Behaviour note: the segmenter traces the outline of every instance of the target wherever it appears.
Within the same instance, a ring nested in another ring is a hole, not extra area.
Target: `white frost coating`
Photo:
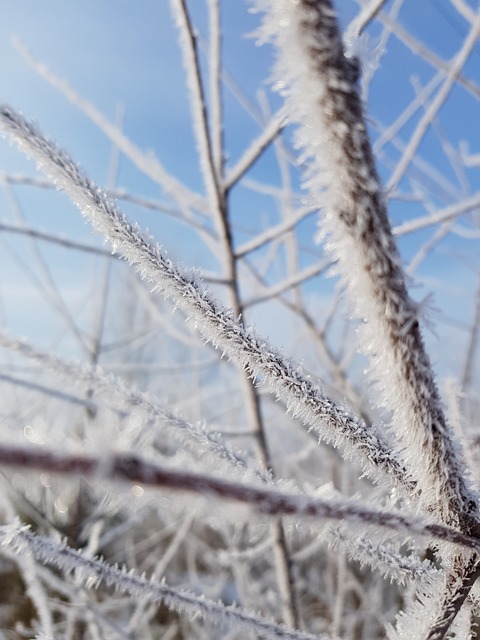
[[[209,623],[235,625],[236,629],[249,633],[254,633],[264,638],[291,640],[327,640],[326,636],[318,636],[293,630],[233,605],[227,606],[222,603],[199,596],[187,591],[173,588],[165,583],[151,580],[115,565],[110,565],[99,559],[91,558],[69,547],[64,543],[57,543],[50,539],[34,535],[30,532],[29,527],[16,525],[0,526],[0,544],[8,547],[18,554],[32,553],[41,561],[52,565],[67,573],[75,572],[75,576],[89,587],[95,587],[102,583],[114,587],[119,593],[126,592],[136,598],[146,598],[155,603],[161,602],[171,609],[187,615],[200,616]]]
[[[437,580],[433,581],[426,587],[420,587],[415,594],[415,599],[409,602],[404,611],[402,611],[397,615],[396,628],[390,626],[386,628],[388,640],[425,640],[428,636],[430,630],[442,612],[441,606],[443,602],[442,596],[445,588],[445,578],[440,574]]]
[[[276,77],[286,101],[290,120],[298,124],[297,144],[308,167],[306,185],[325,209],[322,225],[334,258],[338,260],[341,279],[349,295],[354,314],[363,321],[360,333],[360,344],[370,358],[372,373],[383,405],[393,412],[392,424],[408,468],[415,474],[422,492],[421,501],[426,509],[434,508],[444,522],[472,524],[476,507],[475,500],[465,482],[462,462],[444,417],[438,393],[419,329],[416,305],[409,299],[399,257],[389,225],[384,198],[372,155],[350,59],[345,57],[333,10],[329,0],[256,0],[257,7],[267,13],[260,38],[274,41],[278,54]]]
[[[350,558],[360,563],[361,566],[366,565],[381,572],[387,577],[403,585],[410,581],[429,585],[433,580],[438,578],[440,571],[428,560],[421,561],[414,555],[406,555],[400,552],[389,542],[375,542],[373,537],[349,535],[348,529],[340,525],[330,529],[327,534],[329,543],[334,549],[340,548],[346,552]]]
[[[415,488],[395,454],[377,431],[352,415],[350,411],[337,405],[304,375],[299,367],[285,359],[281,354],[234,316],[231,310],[226,309],[215,300],[198,284],[195,274],[184,271],[174,264],[160,248],[145,238],[136,225],[132,225],[104,192],[85,176],[66,154],[42,136],[37,129],[9,106],[4,105],[0,107],[0,128],[7,132],[27,155],[34,157],[39,165],[72,200],[97,231],[110,241],[114,249],[138,270],[142,277],[153,283],[153,290],[173,299],[201,331],[205,338],[254,375],[259,375],[271,384],[276,393],[287,403],[289,410],[327,442],[343,448],[348,458],[355,458],[372,478],[393,480],[410,492]]]

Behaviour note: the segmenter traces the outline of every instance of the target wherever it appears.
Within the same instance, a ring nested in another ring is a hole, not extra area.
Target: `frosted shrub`
[[[418,53],[420,45],[396,20],[401,2],[386,13],[381,0],[364,3],[342,38],[331,0],[259,0],[251,5],[259,19],[256,40],[274,48],[273,82],[283,102],[272,116],[263,96],[259,134],[237,159],[228,161],[224,133],[224,86],[247,102],[223,69],[219,1],[208,1],[207,72],[202,69],[199,38],[184,0],[171,0],[190,97],[193,129],[205,193],[196,193],[173,177],[159,160],[143,151],[91,104],[17,43],[30,65],[99,127],[113,145],[113,158],[125,157],[162,189],[162,199],[149,200],[111,184],[102,189],[28,118],[7,104],[0,106],[0,131],[31,159],[45,179],[4,172],[2,182],[18,224],[3,222],[2,231],[28,237],[38,285],[71,337],[64,350],[43,348],[4,329],[0,334],[6,367],[0,462],[4,467],[0,537],[4,583],[10,585],[0,617],[6,637],[69,638],[414,638],[473,637],[479,599],[480,519],[477,490],[475,365],[480,319],[478,294],[465,342],[466,355],[458,381],[449,380],[442,398],[427,352],[422,324],[424,303],[414,301],[409,289],[415,272],[463,215],[463,259],[478,234],[478,195],[467,193],[468,168],[477,162],[465,149],[457,152],[438,134],[463,189],[440,180],[436,169],[419,155],[423,137],[438,126],[438,113],[457,83],[478,98],[480,89],[462,72],[478,40],[480,16],[462,2],[451,2],[471,27],[457,55],[448,64],[424,47],[421,53],[437,74],[390,126],[367,125],[364,104],[393,34]],[[21,185],[62,191],[110,248],[65,238],[28,225],[15,190]],[[42,241],[88,256],[102,266],[102,278],[94,283],[96,299],[93,330],[71,312],[39,248]],[[195,271],[174,259],[176,247],[165,247],[122,210],[128,204],[170,215],[193,232],[208,257]],[[242,241],[231,193],[251,189],[253,204],[263,194],[272,198],[278,218],[264,229],[254,214],[241,220],[249,238]],[[287,319],[297,340],[283,351],[255,325]],[[394,226],[387,208],[402,196],[419,202],[428,213]],[[269,185],[257,178],[255,165],[267,152],[278,164],[280,183]],[[404,260],[396,239],[423,230],[424,235],[411,261]],[[389,143],[398,150],[385,188],[376,162]],[[319,220],[318,243],[306,246],[304,223],[316,214]],[[406,144],[397,135],[409,117],[416,126]],[[366,30],[381,29],[378,41],[369,48]],[[319,305],[317,288],[329,302]]]

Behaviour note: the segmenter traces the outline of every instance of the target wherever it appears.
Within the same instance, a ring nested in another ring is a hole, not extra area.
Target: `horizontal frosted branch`
[[[0,108],[0,127],[12,137],[26,154],[35,158],[41,168],[65,191],[97,231],[110,240],[114,251],[118,252],[140,272],[141,276],[153,284],[154,290],[174,299],[176,305],[184,311],[198,327],[205,338],[254,375],[260,376],[271,384],[277,393],[288,406],[309,428],[313,428],[325,441],[344,448],[347,456],[356,459],[373,478],[389,476],[411,491],[414,486],[391,448],[375,430],[353,416],[350,411],[339,406],[305,376],[299,367],[287,360],[264,340],[247,327],[228,310],[211,297],[198,283],[195,274],[180,269],[160,248],[144,237],[136,225],[132,225],[109,198],[72,161],[67,154],[42,136],[37,129],[9,106],[3,104]]]
[[[40,562],[52,565],[67,573],[75,573],[75,577],[91,588],[104,583],[109,587],[113,587],[119,592],[126,592],[135,599],[145,598],[154,603],[162,603],[170,609],[178,612],[183,615],[200,616],[207,622],[213,625],[220,624],[234,625],[236,629],[241,630],[245,633],[254,633],[263,638],[290,640],[327,640],[325,636],[318,636],[287,628],[252,612],[248,612],[234,605],[228,605],[170,586],[163,581],[150,580],[125,569],[110,565],[102,560],[90,557],[69,547],[64,543],[56,542],[51,539],[35,535],[25,526],[7,525],[0,528],[0,544],[19,554],[33,553]]]
[[[300,520],[307,518],[343,521],[384,528],[398,532],[438,539],[471,549],[480,550],[480,540],[444,525],[423,522],[419,519],[398,512],[380,511],[350,500],[324,500],[304,494],[290,492],[277,486],[269,487],[237,482],[214,476],[161,466],[134,455],[110,454],[100,458],[74,454],[57,454],[45,449],[0,446],[0,465],[76,476],[80,475],[102,480],[115,480],[132,482],[151,487],[190,492],[204,496],[235,501],[252,507],[259,515],[274,516],[294,516]]]

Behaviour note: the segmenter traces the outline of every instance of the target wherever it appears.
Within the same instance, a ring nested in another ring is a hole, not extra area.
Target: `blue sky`
[[[2,7],[0,25],[0,61],[1,99],[20,109],[26,117],[36,120],[44,132],[59,141],[100,185],[107,181],[111,145],[92,123],[32,70],[11,45],[11,36],[17,36],[33,53],[113,121],[119,103],[126,107],[124,130],[142,150],[151,150],[165,165],[168,170],[194,190],[202,190],[181,58],[167,0],[142,0],[138,2],[85,0],[81,3],[52,0],[41,4],[33,0],[18,0]],[[224,2],[224,61],[229,72],[255,105],[259,89],[266,93],[271,109],[280,103],[277,96],[269,94],[269,69],[273,58],[270,48],[258,49],[253,38],[244,37],[255,29],[259,21],[244,2]],[[373,137],[377,135],[374,122],[391,123],[413,97],[412,77],[424,84],[432,77],[432,68],[413,54],[395,37],[390,38],[380,71],[369,89],[369,108]],[[446,246],[440,245],[422,277],[439,280],[444,285],[437,290],[437,301],[459,320],[471,317],[474,244],[455,238]],[[434,49],[436,54],[447,59],[459,50],[470,25],[450,7],[448,0],[405,0],[399,18],[411,33]],[[91,233],[67,202],[48,192],[34,192],[23,187],[18,191],[32,226],[51,230],[93,243]],[[469,141],[471,153],[480,152],[479,105],[463,89],[455,89],[440,114],[441,125],[451,144],[457,147],[462,139]],[[196,243],[196,236],[170,222],[125,204],[125,210],[151,228],[161,243],[182,259],[206,260],[205,267],[215,267]],[[227,154],[235,160],[260,129],[229,91],[225,90]],[[240,188],[231,200],[238,221],[250,228],[272,223],[274,216],[272,200]],[[30,332],[33,286],[15,284],[19,269],[11,265],[2,285],[5,296],[17,296],[17,311],[6,311],[25,334]],[[87,293],[84,289],[84,266],[80,270],[76,259],[66,262],[64,253],[52,251],[50,259],[78,305]],[[118,184],[147,197],[160,198],[159,188],[122,158]],[[458,181],[435,133],[428,133],[420,148],[421,155],[457,186]],[[0,170],[34,173],[33,165],[3,143],[0,147]],[[426,213],[423,205],[396,201],[391,204],[392,217],[396,222]],[[279,169],[269,153],[256,165],[256,178],[276,182]],[[208,31],[203,0],[189,2],[199,33],[205,38]],[[480,85],[480,55],[478,44],[465,68],[465,73]],[[358,9],[356,3],[346,0],[340,3],[342,24],[346,25]],[[412,256],[424,237],[420,234],[402,243],[403,256]],[[478,168],[465,172],[472,191],[478,181]],[[400,133],[406,141],[418,122],[419,114]],[[454,270],[444,254],[454,251],[462,254]],[[432,206],[446,206],[440,194],[429,193]],[[381,27],[375,26],[370,33],[370,48],[374,48]],[[304,225],[305,239],[314,231],[313,221]],[[379,167],[386,180],[390,170],[386,164]],[[387,153],[391,161],[399,156],[391,147]],[[8,211],[8,204],[2,193],[0,206]],[[411,189],[410,181],[400,184],[404,192]],[[37,320],[44,318],[45,326],[50,321],[39,312]],[[318,294],[329,296],[331,289]],[[246,238],[239,230],[238,240]],[[428,292],[419,290],[419,298]]]

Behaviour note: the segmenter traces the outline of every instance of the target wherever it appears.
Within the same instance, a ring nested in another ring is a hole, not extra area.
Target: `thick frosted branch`
[[[393,452],[381,436],[352,415],[350,411],[337,405],[304,375],[300,368],[287,360],[264,340],[233,316],[232,312],[219,304],[197,283],[195,275],[184,271],[172,262],[161,249],[144,238],[138,227],[131,224],[115,205],[71,160],[66,153],[41,136],[37,129],[8,106],[0,106],[0,125],[28,155],[33,156],[44,171],[66,192],[97,231],[109,239],[115,251],[120,253],[164,296],[173,298],[175,302],[197,325],[205,338],[252,373],[269,382],[294,414],[301,418],[309,429],[315,429],[324,440],[344,449],[348,457],[355,457],[373,477],[386,474],[411,491],[414,486]]]
[[[364,349],[370,354],[383,404],[392,412],[395,432],[404,450],[409,466],[421,481],[423,503],[435,509],[446,522],[460,522],[465,515],[476,512],[476,504],[465,483],[462,464],[446,421],[420,331],[416,306],[408,295],[400,260],[389,225],[384,197],[374,163],[361,103],[353,76],[350,60],[345,57],[331,0],[259,0],[258,5],[268,13],[263,32],[264,36],[273,40],[278,50],[277,77],[285,94],[291,120],[298,122],[297,141],[309,166],[308,186],[325,210],[324,225],[334,257],[339,260],[339,268],[356,316],[363,321],[361,336]]]

